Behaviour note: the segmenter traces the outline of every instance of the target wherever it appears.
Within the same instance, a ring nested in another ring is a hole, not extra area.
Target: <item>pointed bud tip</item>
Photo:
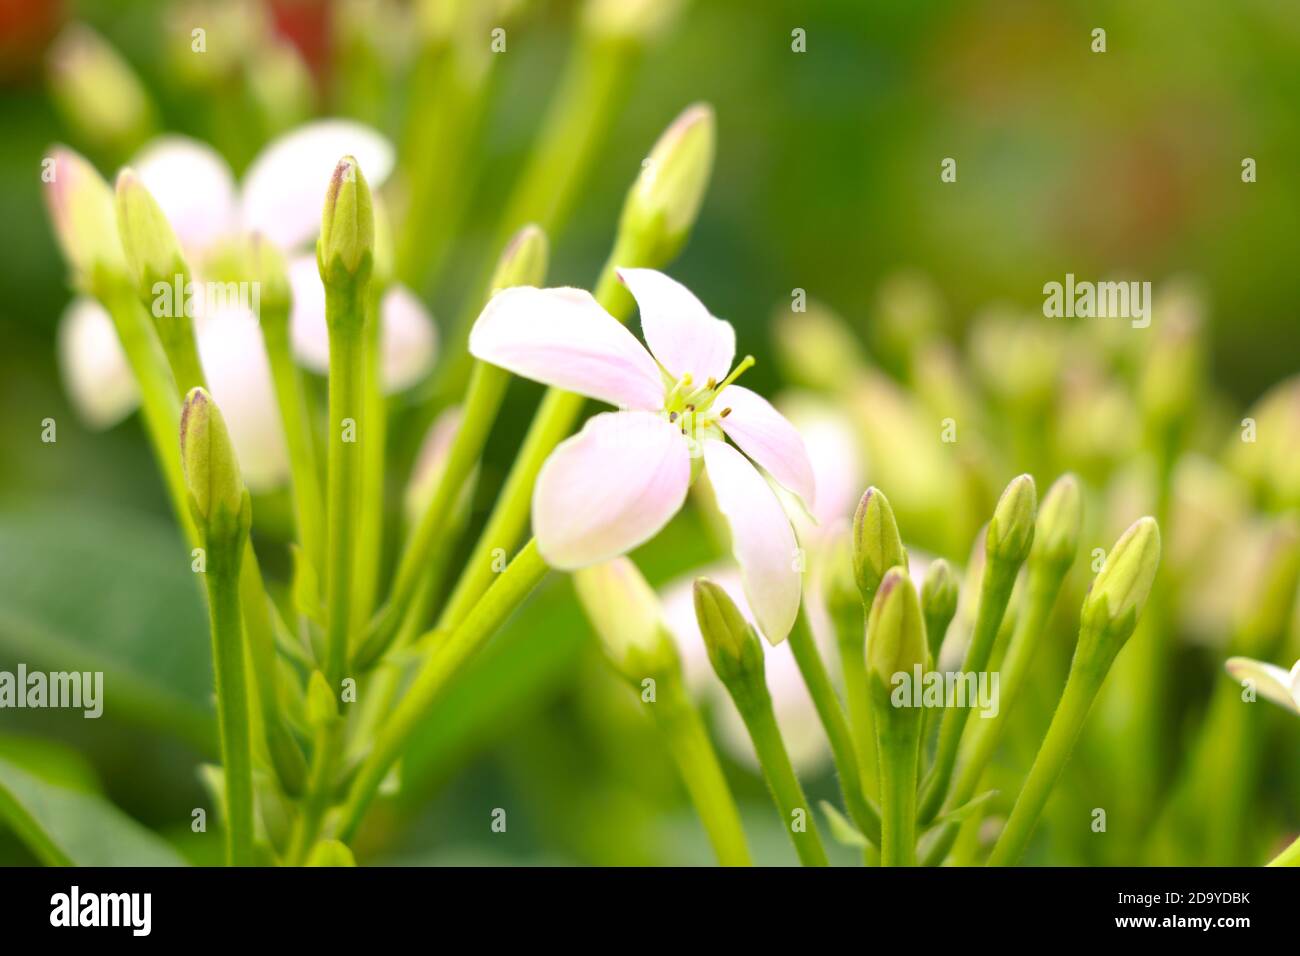
[[[866,651],[868,668],[887,686],[895,673],[902,672],[910,673],[915,665],[925,666],[928,650],[926,645],[924,625],[918,595],[906,570],[897,566],[889,569],[883,577],[869,616]]]
[[[115,205],[117,229],[124,253],[141,296],[146,299],[152,298],[156,284],[171,286],[178,276],[187,277],[188,270],[179,242],[161,207],[133,169],[126,167],[119,172],[115,185]]]
[[[1044,560],[1055,566],[1067,568],[1076,555],[1082,522],[1082,490],[1077,477],[1071,473],[1065,473],[1054,482],[1044,497],[1039,510],[1032,551],[1035,560]]]
[[[621,227],[622,231],[636,234],[642,245],[659,250],[659,255],[666,257],[680,248],[696,220],[713,168],[716,134],[714,112],[708,104],[696,103],[684,110],[661,135],[645,160],[625,206]]]
[[[231,439],[221,412],[206,390],[195,386],[185,397],[180,424],[180,446],[185,479],[195,517],[211,531],[217,528],[237,533],[240,516],[244,509],[245,488]]]
[[[538,224],[528,224],[516,231],[504,248],[498,260],[491,284],[493,293],[502,289],[519,286],[540,286],[544,284],[549,264],[549,242],[545,232]]]
[[[863,495],[855,512],[853,523],[853,566],[859,589],[865,606],[869,606],[888,569],[898,565],[906,565],[906,554],[892,507],[887,497],[873,485]]]
[[[761,666],[762,651],[755,633],[728,594],[723,588],[707,578],[697,578],[693,587],[694,605],[699,626],[711,661],[720,678],[726,683],[750,673],[755,653]]]
[[[1123,641],[1131,634],[1150,594],[1161,558],[1161,537],[1158,525],[1154,518],[1147,516],[1137,520],[1125,531],[1107,557],[1101,571],[1095,578],[1085,600],[1082,615],[1084,626],[1106,632],[1113,632]]]
[[[322,280],[327,287],[368,280],[374,263],[376,236],[374,202],[366,179],[354,156],[343,156],[335,166],[326,194],[320,233],[317,244],[317,258]]]
[[[1027,473],[1018,476],[1007,485],[998,502],[986,532],[986,550],[989,557],[1005,564],[1018,567],[1027,557],[1033,542],[1037,507],[1036,487],[1033,478]]]

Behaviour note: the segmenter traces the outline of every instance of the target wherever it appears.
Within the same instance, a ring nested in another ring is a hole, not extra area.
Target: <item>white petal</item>
[[[805,507],[811,511],[815,496],[815,483],[812,466],[802,437],[792,424],[763,397],[744,387],[733,385],[722,390],[714,401],[714,408],[720,411],[730,408],[730,414],[720,420],[724,432],[750,457],[766,470],[780,484],[801,498]]]
[[[234,177],[224,158],[207,144],[182,136],[169,135],[152,141],[135,158],[133,165],[142,182],[162,208],[187,254],[198,257],[217,241],[233,233],[238,228]]]
[[[739,453],[721,441],[709,440],[704,443],[704,463],[719,509],[730,526],[733,552],[740,566],[746,594],[761,632],[774,645],[784,640],[794,622],[800,602],[801,580],[793,530],[772,489],[750,463]]]
[[[714,317],[690,290],[661,272],[650,269],[623,268],[616,272],[637,301],[645,340],[654,356],[675,378],[690,373],[695,381],[702,384],[711,378],[721,381],[730,370],[735,351],[735,332],[730,323]]]
[[[811,509],[813,517],[824,527],[851,516],[866,485],[863,463],[865,456],[851,419],[835,406],[808,395],[800,394],[778,398],[776,405],[803,438],[813,473],[816,500]]]
[[[369,127],[351,120],[331,119],[306,124],[269,144],[253,161],[244,178],[240,203],[243,226],[247,231],[260,231],[282,248],[293,249],[314,238],[319,230],[325,197],[332,173],[340,157],[354,155],[371,189],[377,189],[391,173],[394,161],[394,148],[381,134]]]
[[[627,552],[653,537],[681,507],[689,485],[691,466],[688,448],[679,431],[653,412],[606,412],[592,417],[579,433],[560,444],[542,466],[534,492],[532,514],[533,528],[542,556],[555,568],[570,570],[603,561]]]
[[[281,484],[288,478],[288,458],[268,361],[257,321],[250,310],[239,308],[227,308],[208,314],[198,337],[199,351],[211,392],[227,423],[245,482],[252,491],[268,490]]]
[[[384,295],[381,306],[384,389],[387,394],[401,391],[422,380],[432,367],[436,355],[437,331],[430,314],[418,297],[406,286],[394,283]]]
[[[139,403],[138,389],[110,316],[96,300],[84,296],[71,301],[58,321],[58,357],[65,385],[75,409],[88,426],[96,430],[108,428],[129,415]]]
[[[303,367],[322,375],[328,373],[329,355],[328,333],[325,317],[325,292],[314,255],[304,255],[291,261],[288,266],[288,276],[293,298],[291,317],[291,338],[295,356]]]
[[[1291,686],[1291,675],[1284,669],[1271,664],[1244,657],[1232,657],[1225,662],[1226,669],[1239,682],[1244,683],[1248,681],[1253,685],[1257,694],[1294,712],[1300,713],[1300,702],[1293,693]]]
[[[588,292],[579,289],[516,287],[497,292],[477,319],[470,335],[469,348],[474,357],[509,370],[517,375],[613,404],[639,409],[656,410],[663,407],[664,382],[653,358],[628,330],[602,308]]]

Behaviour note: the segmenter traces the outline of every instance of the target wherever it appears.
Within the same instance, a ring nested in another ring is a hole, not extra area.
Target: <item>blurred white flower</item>
[[[57,336],[58,359],[65,385],[75,409],[88,426],[96,430],[110,428],[131,413],[139,402],[138,389],[110,316],[95,299],[79,297],[69,303],[59,321]]]
[[[1300,715],[1300,661],[1296,662],[1289,672],[1278,666],[1245,657],[1232,657],[1225,662],[1225,668],[1232,677],[1245,686],[1249,684],[1261,696],[1289,710],[1293,713]]]

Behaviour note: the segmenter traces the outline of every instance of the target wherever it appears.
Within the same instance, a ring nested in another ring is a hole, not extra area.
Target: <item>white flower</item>
[[[130,414],[139,402],[138,389],[110,316],[97,300],[79,296],[69,303],[59,321],[57,337],[59,363],[74,409],[91,428],[104,429],[116,424]]]
[[[1300,714],[1300,661],[1296,662],[1289,672],[1278,666],[1245,657],[1232,657],[1225,662],[1225,668],[1233,677],[1244,685],[1251,684],[1258,694],[1296,714]]]
[[[761,632],[773,645],[785,639],[797,613],[802,588],[793,529],[775,493],[751,461],[726,442],[729,438],[775,480],[811,507],[814,495],[813,474],[802,438],[791,424],[760,395],[731,383],[753,360],[742,361],[734,370],[735,334],[731,324],[713,317],[690,291],[661,272],[645,269],[622,269],[617,272],[638,302],[647,349],[584,290],[513,288],[498,293],[479,316],[469,339],[474,356],[528,378],[622,407],[624,411],[596,414],[578,434],[559,444],[541,469],[533,496],[533,529],[541,554],[553,566],[569,571],[623,554],[653,537],[681,507],[694,476],[705,471],[721,512],[728,523],[747,598]]]

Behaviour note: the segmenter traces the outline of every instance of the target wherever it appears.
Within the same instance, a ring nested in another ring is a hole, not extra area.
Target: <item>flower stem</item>
[[[343,811],[339,837],[346,841],[354,833],[363,813],[392,764],[399,758],[409,738],[448,682],[523,602],[549,570],[539,553],[535,541],[530,541],[509,564],[462,622],[425,659],[410,688],[387,720],[369,755],[356,776]]]
[[[805,610],[802,606],[789,636],[792,651],[829,741],[840,782],[841,791],[852,820],[867,839],[879,847],[881,836],[880,814],[863,793],[861,772],[848,722],[815,643]]]
[[[341,746],[342,722],[336,721],[325,727],[317,728],[314,735],[312,767],[300,813],[295,821],[290,845],[286,859],[290,865],[301,866],[315,843],[330,800],[337,758]]]
[[[896,707],[892,705],[889,688],[874,676],[871,680],[871,694],[877,741],[881,795],[881,866],[916,866],[916,797],[919,753],[918,742],[924,711],[911,707]]]
[[[1270,867],[1300,867],[1300,838],[1297,838],[1293,843],[1267,864]]]
[[[264,314],[261,326],[289,456],[296,521],[299,539],[312,565],[319,574],[323,573],[325,553],[324,510],[315,448],[302,378],[292,358],[287,316],[275,322]]]
[[[1076,658],[1049,728],[1010,816],[988,860],[988,865],[999,866],[1014,865],[1023,854],[1043,809],[1067,761],[1105,676],[1105,671],[1079,665]]]
[[[764,776],[801,862],[804,866],[828,866],[829,862],[808,802],[791,763],[777,724],[769,692],[761,677],[742,693],[732,692],[733,699],[750,735]]]
[[[227,816],[227,863],[233,866],[253,865],[253,803],[249,705],[247,692],[239,591],[238,587],[243,541],[236,546],[228,549],[215,548],[209,556],[205,579],[208,590]]]
[[[700,716],[682,684],[681,673],[664,674],[659,681],[659,697],[652,711],[720,864],[724,866],[751,866],[752,862],[736,805]]]
[[[994,643],[1015,583],[1015,569],[1009,569],[990,559],[985,569],[981,584],[980,600],[972,636],[962,666],[963,672],[978,674],[987,668]],[[969,707],[946,708],[941,723],[935,760],[921,798],[917,822],[923,825],[934,819],[945,799],[954,770],[963,731],[970,713]]]
[[[356,554],[354,558],[350,632],[361,632],[372,612],[382,556],[384,517],[384,495],[387,410],[382,388],[381,331],[379,312],[380,289],[377,282],[371,282],[367,298],[368,318],[362,337],[364,356],[363,360],[362,401],[366,435],[361,444],[360,485],[358,491],[358,525]]]
[[[865,658],[866,622],[858,604],[846,602],[846,606],[832,613],[836,634],[848,708],[848,716],[864,797],[868,799],[877,789],[877,771],[876,738],[869,696]]]
[[[326,649],[323,672],[331,687],[337,691],[346,670],[352,601],[352,576],[355,565],[359,518],[359,493],[363,456],[359,444],[374,439],[362,431],[364,363],[364,294],[337,294],[327,286],[327,325],[329,329],[329,415],[327,507],[328,516],[326,579],[327,605]]]

